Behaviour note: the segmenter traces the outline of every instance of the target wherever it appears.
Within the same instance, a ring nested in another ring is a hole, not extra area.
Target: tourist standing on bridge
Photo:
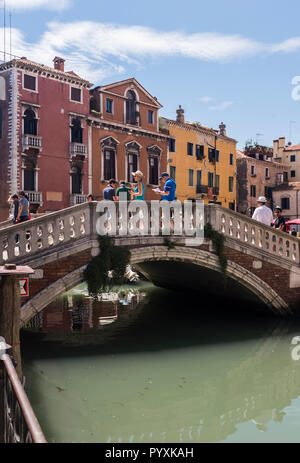
[[[16,223],[17,215],[18,217],[19,202],[19,198],[17,194],[13,194],[15,195],[9,197],[8,199],[8,203],[11,205],[13,205],[14,209],[12,213],[9,218],[13,220],[13,223]],[[12,218],[11,216],[12,214]]]
[[[114,201],[117,200],[115,193],[115,188],[117,187],[118,183],[115,179],[111,179],[110,181],[109,179],[108,185],[103,191],[103,199],[106,200]]]
[[[276,206],[274,210],[275,215],[275,219],[272,224],[275,228],[276,229],[286,232],[287,230],[287,228],[284,217],[281,215],[282,211],[281,207],[277,206]]]
[[[132,173],[134,180],[137,184],[135,187],[134,191],[131,194],[133,199],[138,200],[144,200],[145,188],[145,186],[143,182],[143,177],[144,177],[142,172],[138,170],[138,171]],[[134,185],[132,185],[132,188],[134,188]]]
[[[154,190],[155,193],[161,195],[161,199],[164,200],[171,201],[175,200],[176,184],[172,178],[171,179],[169,175],[166,171],[161,174],[161,180],[164,185],[163,191],[159,190]]]
[[[260,196],[257,201],[258,206],[255,210],[253,214],[252,219],[256,220],[266,225],[271,226],[271,225],[273,221],[273,214],[271,209],[265,205],[266,201],[267,201],[265,197],[264,196]]]
[[[29,220],[29,202],[25,195],[24,191],[20,191],[22,192],[19,192],[19,205],[18,214],[15,223],[23,222]]]

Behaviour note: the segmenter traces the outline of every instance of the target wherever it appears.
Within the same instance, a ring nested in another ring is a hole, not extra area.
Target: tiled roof
[[[300,151],[300,144],[295,144],[297,145],[290,146],[286,146],[284,149],[284,151]]]

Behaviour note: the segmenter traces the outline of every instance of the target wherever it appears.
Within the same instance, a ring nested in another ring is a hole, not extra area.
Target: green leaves
[[[226,274],[227,264],[227,258],[224,254],[224,250],[225,236],[217,231],[213,229],[213,228],[210,223],[209,223],[205,225],[204,230],[204,234],[205,238],[210,239],[212,242],[213,248],[215,253],[218,257],[219,258],[219,262],[222,273]]]

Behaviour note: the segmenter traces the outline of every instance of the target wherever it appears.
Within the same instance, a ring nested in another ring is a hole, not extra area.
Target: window
[[[71,135],[71,142],[74,143],[82,143],[82,134],[83,130],[81,126],[81,122],[79,118],[74,118],[73,120],[72,118]]]
[[[269,168],[266,168],[265,171],[265,177],[266,179],[270,178],[269,173]]]
[[[209,162],[215,163],[213,162],[219,162],[219,151],[215,149],[209,148],[208,151],[208,156]]]
[[[23,187],[24,191],[35,191],[35,166],[34,162],[28,159],[25,161],[24,178]]]
[[[215,177],[215,187],[219,189],[220,185],[220,177],[221,176],[217,175]]]
[[[255,175],[255,166],[253,165],[251,165],[251,175]]]
[[[193,156],[194,153],[193,152],[194,147],[193,143],[189,143],[188,141],[187,146],[187,153],[189,156]]]
[[[105,149],[104,152],[104,167],[103,171],[104,175],[104,180],[109,180],[115,178],[115,151],[113,150]]]
[[[229,177],[229,192],[233,192],[234,190],[234,179],[233,177]]]
[[[81,102],[81,89],[73,87],[71,87],[71,99],[72,101]]]
[[[111,99],[106,99],[106,112],[112,114],[113,112],[113,100]]]
[[[208,187],[213,187],[214,174],[210,172],[208,174]]]
[[[128,152],[127,159],[128,163],[127,164],[127,178],[129,182],[135,181],[134,180],[132,174],[132,172],[136,172],[138,169],[138,155],[135,153]]]
[[[290,162],[295,162],[296,160],[296,156],[295,155],[291,155],[290,158]]]
[[[296,177],[296,171],[295,170],[291,170],[291,178]]]
[[[285,208],[285,210],[289,210],[290,208],[290,198],[281,198],[281,207],[284,211]]]
[[[176,167],[174,166],[170,166],[170,176],[175,182],[176,180]]]
[[[204,154],[204,145],[196,145],[196,158],[197,160],[201,160],[205,157]]]
[[[190,168],[188,173],[189,177],[189,186],[194,186],[194,171],[191,169]]]
[[[158,177],[158,157],[149,157],[149,184],[152,185],[158,185],[159,182]]]
[[[256,187],[255,185],[251,185],[250,188],[250,196],[252,197],[256,197]]]
[[[232,153],[230,153],[230,165],[233,165],[234,163],[234,157]]]
[[[126,99],[127,97],[126,104],[126,122],[130,124],[135,124],[137,120],[136,101],[136,95],[134,91],[133,90],[129,90],[126,94]]]
[[[72,194],[81,194],[82,192],[82,172],[80,167],[73,167],[72,170],[73,171],[71,175],[72,175]]]
[[[150,110],[148,112],[148,122],[149,124],[153,124],[154,122],[154,112]]]
[[[169,151],[172,152],[176,152],[176,140],[174,139],[170,139],[169,142]]]
[[[24,113],[24,134],[27,135],[32,135],[36,136],[37,134],[37,120],[34,111],[30,109],[27,109]]]
[[[35,91],[36,91],[36,78],[37,77],[25,74],[24,75],[24,89]]]
[[[284,177],[284,182],[288,182],[288,172],[284,171],[283,175]]]
[[[200,186],[202,183],[202,172],[201,170],[197,170],[197,186]]]

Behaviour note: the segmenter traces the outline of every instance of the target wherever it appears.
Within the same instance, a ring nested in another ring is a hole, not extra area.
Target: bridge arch
[[[131,264],[136,266],[149,262],[181,262],[204,268],[215,272],[220,273],[218,258],[210,252],[190,247],[184,247],[180,246],[170,249],[165,246],[146,246],[148,247],[136,248],[131,249]],[[256,275],[235,262],[229,260],[227,267],[227,276],[249,291],[272,310],[275,314],[286,314],[290,312],[288,305],[276,291],[271,286]],[[83,265],[51,284],[31,298],[22,306],[21,317],[21,324],[24,326],[33,316],[41,311],[58,297],[83,281],[83,272],[86,266]]]

